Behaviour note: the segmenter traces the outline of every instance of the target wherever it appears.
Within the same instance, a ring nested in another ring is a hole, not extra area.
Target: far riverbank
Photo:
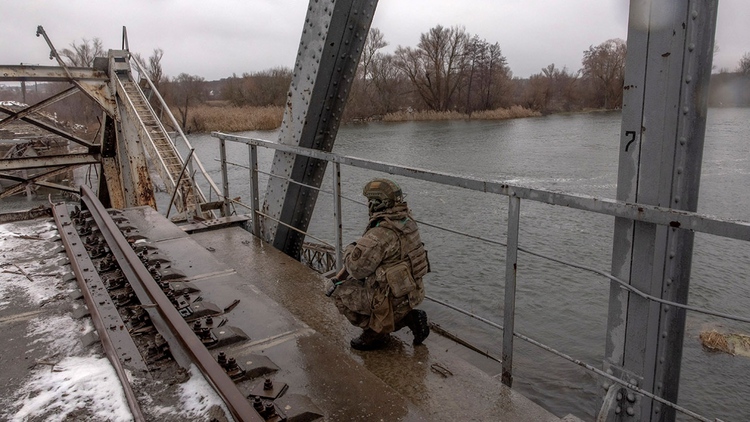
[[[279,128],[283,118],[284,108],[279,106],[255,107],[238,107],[226,105],[207,105],[190,108],[188,112],[186,132],[207,133],[214,131],[231,132],[258,131],[273,130]],[[464,120],[501,120],[541,116],[540,112],[516,105],[509,108],[501,108],[474,112],[469,114],[452,111],[439,112],[435,111],[418,111],[408,110],[376,116],[365,119],[352,119],[347,122],[383,121],[388,122]]]

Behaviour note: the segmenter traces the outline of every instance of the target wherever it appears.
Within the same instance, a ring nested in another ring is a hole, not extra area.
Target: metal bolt
[[[272,402],[269,401],[265,403],[265,411],[266,417],[270,417],[275,415],[275,410],[274,406]]]
[[[633,407],[629,406],[628,408],[627,406],[626,412],[629,416],[633,416],[635,412]]]
[[[264,390],[272,390],[273,388],[273,384],[270,378],[266,378],[266,379],[263,386]]]
[[[635,397],[634,393],[630,392],[627,395],[627,400],[632,403],[636,402],[635,401]]]
[[[621,412],[621,407],[619,406],[617,406],[615,410],[615,414],[619,415]]]

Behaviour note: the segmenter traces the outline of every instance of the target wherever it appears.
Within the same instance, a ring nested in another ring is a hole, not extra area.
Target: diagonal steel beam
[[[311,0],[304,25],[288,99],[279,137],[280,143],[327,151],[332,150],[342,114],[377,4],[375,0],[338,0],[327,2]],[[269,179],[263,211],[273,218],[262,221],[263,237],[278,249],[295,258],[299,258],[305,236],[292,229],[289,225],[306,232],[317,198],[317,190],[291,183],[289,179],[309,186],[320,187],[328,162],[282,152],[276,152],[271,172],[275,176]]]
[[[50,58],[55,58],[58,63],[68,77],[69,81],[77,86],[88,96],[97,103],[108,113],[114,117],[116,113],[114,108],[115,104],[114,99],[106,84],[92,84],[88,82],[79,80],[74,77],[71,71],[60,56],[43,28],[40,24],[37,28],[37,36],[42,35],[50,48]]]
[[[52,104],[68,97],[76,93],[79,89],[77,86],[73,86],[50,97],[33,105],[27,107],[17,112],[10,113],[10,115],[0,121],[0,128],[15,120],[20,119],[41,109]],[[7,113],[6,109],[2,111]]]
[[[5,189],[4,191],[0,193],[0,199],[12,196],[24,190],[29,183],[43,184],[39,182],[74,169],[80,166],[76,165],[72,166],[68,166],[56,169],[43,173],[34,176],[29,178],[25,178],[3,173],[0,173],[0,179],[11,180],[19,183]]]

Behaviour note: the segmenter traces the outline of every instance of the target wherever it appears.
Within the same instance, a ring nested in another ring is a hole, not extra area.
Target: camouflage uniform
[[[364,235],[345,249],[344,256],[345,267],[349,274],[347,281],[339,286],[334,295],[335,304],[339,310],[354,325],[383,335],[392,332],[404,325],[401,320],[424,299],[425,293],[422,277],[429,271],[429,262],[415,222],[412,218],[406,203],[402,202],[392,207],[372,215]]]

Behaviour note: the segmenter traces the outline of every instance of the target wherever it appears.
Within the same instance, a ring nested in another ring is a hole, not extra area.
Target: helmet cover
[[[368,206],[370,213],[378,212],[394,206],[402,201],[403,197],[401,189],[396,183],[388,179],[373,179],[364,186],[363,194],[368,200]]]

